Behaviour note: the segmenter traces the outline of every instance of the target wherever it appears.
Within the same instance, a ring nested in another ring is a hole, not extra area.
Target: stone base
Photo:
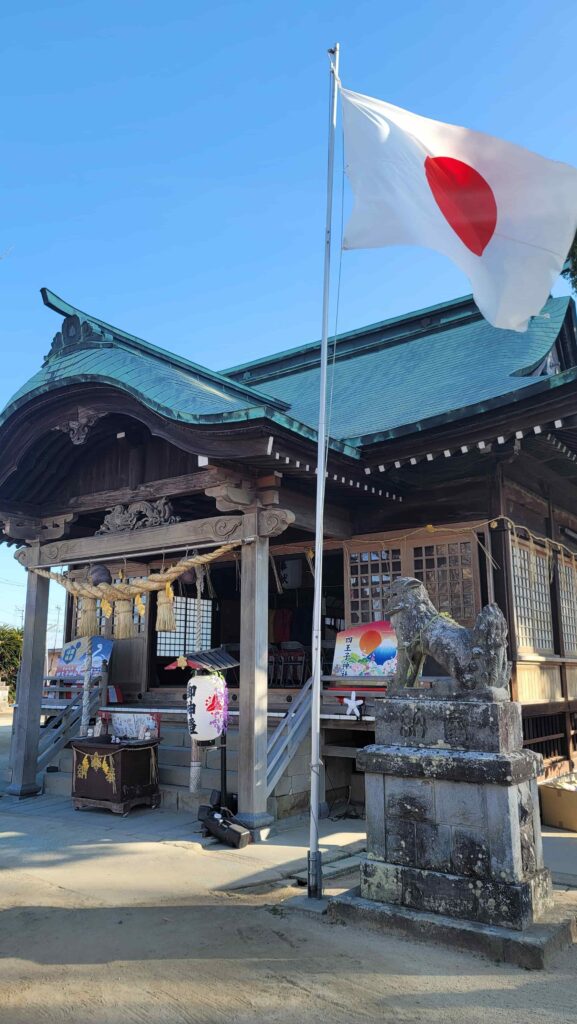
[[[554,906],[542,919],[522,932],[413,910],[385,903],[376,903],[358,896],[358,889],[328,900],[328,917],[331,922],[356,925],[376,931],[395,934],[416,941],[428,941],[485,956],[493,961],[513,964],[526,969],[544,969],[550,965],[554,957],[577,940],[577,909],[556,898]]]
[[[234,820],[251,829],[264,827],[272,824],[274,820],[272,816],[267,812],[259,812],[257,813],[238,810]]]
[[[491,877],[478,878],[391,864],[369,859],[361,860],[361,896],[368,900],[401,906],[414,911],[439,914],[492,926],[521,930],[525,929],[552,906],[550,873],[546,868],[536,872],[527,880],[516,883],[507,883]]]
[[[22,799],[34,796],[40,795],[42,790],[42,786],[37,784],[29,784],[19,785],[16,783],[11,783],[5,790],[6,794],[12,796]]]

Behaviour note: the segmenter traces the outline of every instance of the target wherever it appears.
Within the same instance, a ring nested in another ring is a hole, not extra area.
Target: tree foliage
[[[22,653],[23,629],[7,625],[0,625],[0,680],[8,683],[13,697],[15,691],[17,675]]]
[[[573,291],[577,294],[577,233],[570,248],[563,270],[560,275],[569,280]]]

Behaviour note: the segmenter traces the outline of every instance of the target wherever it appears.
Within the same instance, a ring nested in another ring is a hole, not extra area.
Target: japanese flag
[[[428,119],[384,102],[342,89],[346,168],[356,202],[344,236],[344,249],[414,244],[437,250],[452,259],[469,278],[478,307],[488,321],[498,328],[525,331],[530,317],[540,312],[564,263],[577,228],[577,170],[568,165],[543,158],[523,148],[474,131]]]

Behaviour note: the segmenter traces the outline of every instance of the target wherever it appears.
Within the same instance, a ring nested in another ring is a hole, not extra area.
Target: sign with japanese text
[[[395,674],[397,663],[397,643],[395,631],[389,621],[383,620],[352,627],[337,634],[335,648],[332,675],[341,678],[381,677],[390,678]]]

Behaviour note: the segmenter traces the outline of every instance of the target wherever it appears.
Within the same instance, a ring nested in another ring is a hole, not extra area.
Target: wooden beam
[[[44,567],[82,563],[95,560],[171,551],[185,551],[201,544],[219,546],[234,542],[250,542],[256,537],[275,537],[284,532],[296,519],[290,510],[275,509],[240,515],[220,516],[166,526],[86,537],[42,545],[38,552],[22,548],[16,555],[18,561],[25,566],[35,564]]]
[[[128,504],[141,500],[152,500],[163,497],[185,496],[204,492],[205,489],[238,479],[239,474],[235,474],[228,470],[211,467],[196,472],[180,476],[145,482],[132,487],[74,496],[68,500],[66,508],[80,512],[95,511],[112,507],[118,504]]]
[[[0,522],[3,532],[11,541],[18,542],[24,541],[30,543],[37,541],[41,543],[62,538],[68,535],[71,526],[77,518],[76,513],[72,512],[65,513],[58,516],[48,516],[44,518],[23,513],[14,513],[8,512],[3,505],[0,509]]]
[[[295,526],[314,533],[316,517],[315,508],[315,501],[313,497],[283,487],[280,492],[280,497],[283,507],[290,509],[295,515]],[[348,539],[352,533],[351,521],[349,512],[341,507],[326,502],[324,516],[324,535],[331,538]]]

